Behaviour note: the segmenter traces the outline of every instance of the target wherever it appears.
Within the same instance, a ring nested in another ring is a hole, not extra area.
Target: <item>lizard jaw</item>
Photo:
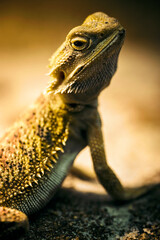
[[[82,83],[81,77],[87,69],[89,65],[92,66],[92,62],[93,63],[103,57],[101,56],[106,52],[108,56],[110,55],[114,55],[113,49],[113,47],[115,52],[115,46],[117,50],[116,56],[117,55],[118,55],[124,40],[125,30],[121,27],[115,31],[114,32],[109,38],[105,39],[101,42],[98,45],[96,49],[92,53],[92,54],[84,63],[77,66],[74,71],[71,72],[65,80],[65,85],[61,85],[55,90],[54,94],[66,95],[67,94],[76,94],[81,93],[85,93],[85,89],[87,93],[87,88],[82,90],[83,89],[79,87],[80,91],[78,88],[78,84]],[[110,76],[107,80],[107,84],[104,84],[104,87],[101,88],[101,90],[105,87],[109,85],[112,76]],[[106,63],[109,62],[109,58],[107,56],[107,60]],[[115,66],[117,61],[115,57]],[[66,96],[66,98],[71,98],[67,96]],[[115,73],[113,72],[114,73],[110,75],[112,75]],[[73,86],[76,85],[76,87]],[[116,71],[116,66],[115,69]],[[98,80],[97,83],[98,85]]]

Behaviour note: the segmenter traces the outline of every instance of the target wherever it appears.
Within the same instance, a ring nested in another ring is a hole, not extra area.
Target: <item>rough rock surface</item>
[[[63,188],[58,191],[56,195],[46,207],[38,213],[30,217],[30,230],[24,240],[97,240],[124,240],[141,239],[156,240],[160,239],[160,189],[158,185],[152,192],[135,201],[126,204],[120,205],[111,201],[106,195],[99,194],[78,192],[72,189]]]

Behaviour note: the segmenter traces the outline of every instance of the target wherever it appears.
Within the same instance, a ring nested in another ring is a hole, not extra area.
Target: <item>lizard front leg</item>
[[[20,211],[15,209],[13,209],[6,207],[0,207],[0,240],[11,240],[15,239],[19,240],[22,239],[23,235],[28,231],[29,227],[28,219],[26,215]]]
[[[153,187],[149,185],[135,188],[124,188],[116,175],[110,167],[107,162],[104,146],[104,143],[99,119],[100,119],[98,115],[97,121],[94,125],[90,126],[88,130],[88,145],[89,145],[93,163],[96,174],[100,182],[108,193],[113,197],[113,199],[122,201],[126,200],[130,200],[138,197],[144,194]]]

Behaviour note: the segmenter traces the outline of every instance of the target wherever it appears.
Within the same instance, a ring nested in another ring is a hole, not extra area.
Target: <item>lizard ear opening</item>
[[[58,84],[59,85],[64,81],[65,77],[65,72],[62,70],[56,69],[52,69],[47,75],[52,77],[57,79],[56,80],[56,81]]]
[[[57,77],[56,75],[58,84],[59,85],[63,82],[65,78],[65,74],[64,71],[60,71],[57,73]]]
[[[52,76],[52,80],[49,84],[49,85],[45,91],[45,93],[50,94],[61,85],[65,78],[65,74],[64,71],[61,70],[59,71],[52,70],[48,75]]]

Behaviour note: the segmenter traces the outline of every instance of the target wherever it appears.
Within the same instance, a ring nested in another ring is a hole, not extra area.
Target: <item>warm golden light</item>
[[[135,18],[135,22],[129,22],[133,17],[133,12],[129,17],[127,12],[123,13],[123,9],[117,13],[112,4],[109,5],[109,14],[118,17],[127,30],[127,37],[119,59],[118,71],[112,80],[111,85],[101,94],[100,101],[100,107],[103,123],[104,135],[108,158],[111,165],[119,175],[125,185],[131,185],[144,183],[151,178],[156,181],[158,177],[152,178],[157,175],[160,168],[160,160],[159,162],[160,149],[159,145],[160,139],[160,135],[159,88],[159,58],[155,42],[153,37],[158,38],[153,34],[155,25],[146,32],[146,24],[141,25]],[[89,14],[85,9],[76,16],[74,10],[69,12],[60,12],[60,5],[57,3],[52,12],[50,9],[51,5],[47,6],[43,13],[43,2],[36,9],[35,5],[30,11],[30,3],[27,5],[16,5],[8,7],[3,2],[3,15],[1,15],[0,44],[0,136],[4,133],[5,129],[11,125],[17,117],[21,111],[34,101],[47,84],[49,78],[45,75],[48,71],[47,67],[48,59],[54,51],[63,41],[69,29],[77,25],[82,23],[83,19]],[[90,157],[87,151],[84,151],[76,162],[84,167],[90,163]],[[107,6],[103,3],[103,11],[108,13]],[[148,19],[147,13],[144,12],[146,20]],[[150,31],[151,38],[146,38]],[[137,17],[139,20],[139,12],[137,11]],[[94,11],[98,10],[95,5]],[[140,21],[145,22],[144,18]]]

